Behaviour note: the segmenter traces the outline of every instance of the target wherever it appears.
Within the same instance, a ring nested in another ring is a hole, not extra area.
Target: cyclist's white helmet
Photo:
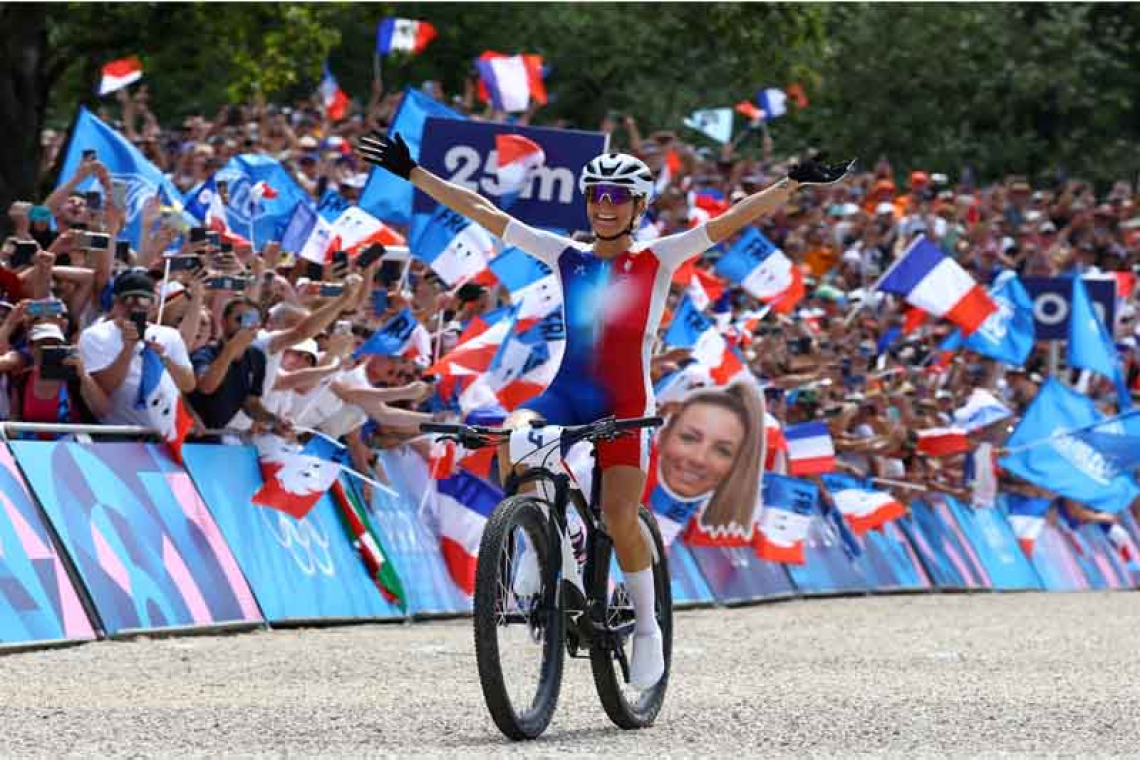
[[[587,163],[583,169],[579,179],[579,190],[584,194],[589,186],[600,184],[609,184],[629,187],[635,197],[649,198],[654,192],[654,180],[651,170],[643,161],[631,155],[622,153],[606,153],[597,156]]]

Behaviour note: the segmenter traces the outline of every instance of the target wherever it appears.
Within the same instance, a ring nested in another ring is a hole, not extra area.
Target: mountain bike
[[[662,424],[660,418],[615,419],[608,417],[584,426],[566,427],[537,424],[516,431],[468,425],[423,424],[421,430],[474,449],[510,442],[512,464],[527,467],[507,478],[503,501],[494,509],[484,527],[477,560],[474,600],[474,633],[477,664],[485,702],[495,724],[509,739],[536,739],[550,724],[560,693],[565,655],[590,660],[596,691],[609,718],[623,730],[650,727],[663,705],[669,675],[672,637],[672,598],[665,548],[652,514],[643,507],[638,512],[643,533],[651,542],[657,618],[663,637],[665,672],[658,684],[642,692],[629,687],[629,662],[635,618],[605,526],[600,505],[601,473],[595,452],[588,500],[563,462],[561,454],[579,442],[593,444]],[[568,527],[571,504],[585,527],[584,543],[576,547]]]

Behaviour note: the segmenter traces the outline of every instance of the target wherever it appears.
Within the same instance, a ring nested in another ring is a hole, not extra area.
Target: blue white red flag
[[[327,117],[335,122],[344,119],[349,101],[349,96],[340,88],[326,61],[323,68],[323,74],[319,89],[323,108]]]
[[[664,342],[668,345],[680,348],[691,348],[693,358],[709,369],[711,379],[719,385],[725,385],[747,372],[743,358],[735,347],[730,344],[714,323],[699,311],[687,295],[682,300],[664,337]]]
[[[763,119],[768,120],[787,114],[787,94],[783,89],[777,88],[766,88],[759,91],[757,94],[756,102],[763,114]]]
[[[806,476],[832,472],[836,466],[835,452],[831,436],[826,423],[814,421],[795,425],[789,425],[783,433],[787,446],[788,474],[794,476]]]
[[[405,308],[378,329],[354,351],[353,357],[357,359],[366,355],[395,356],[430,356],[430,336],[413,314],[410,308]]]
[[[543,61],[540,55],[528,54],[511,56],[487,50],[475,62],[480,75],[478,94],[483,101],[492,103],[495,109],[510,113],[526,111],[532,99],[540,104],[545,104],[547,100],[543,74]]]
[[[715,266],[716,274],[740,285],[752,295],[770,306],[778,313],[785,313],[792,310],[805,294],[802,272],[783,252],[774,245],[756,228],[748,228]]]
[[[1027,557],[1032,558],[1035,544],[1046,524],[1046,517],[1051,503],[1049,499],[1036,497],[1030,497],[1011,492],[1006,495],[1006,504],[1009,511],[1009,523],[1019,543]]]
[[[836,507],[843,516],[853,533],[860,535],[902,516],[906,513],[906,507],[889,493],[879,491],[869,486],[866,481],[839,473],[823,475],[822,480]]]
[[[148,426],[157,429],[168,446],[173,460],[181,465],[183,461],[181,450],[186,437],[193,424],[193,420],[177,387],[167,371],[159,355],[150,346],[144,346],[141,355],[142,364],[138,394],[135,405],[137,410],[144,411],[148,421]]]
[[[479,544],[488,518],[502,497],[502,491],[473,475],[461,469],[448,476],[433,482],[435,494],[433,514],[429,515],[429,523],[434,524],[440,541],[441,551],[453,582],[467,595],[473,594]]]
[[[968,452],[971,447],[965,430],[958,427],[940,427],[917,431],[917,452],[936,457]]]
[[[434,26],[428,22],[408,19],[390,17],[382,20],[378,26],[377,35],[376,52],[383,56],[388,56],[395,53],[419,54],[438,35]]]
[[[978,353],[1014,366],[1023,366],[1036,341],[1036,334],[1032,301],[1021,282],[1012,271],[1007,270],[999,274],[990,289],[990,295],[997,308],[962,344],[953,345],[954,351],[961,345]],[[960,331],[953,333],[960,337]]]
[[[271,240],[281,240],[299,203],[311,206],[313,202],[284,166],[274,158],[258,154],[241,154],[232,158],[205,182],[191,189],[186,195],[186,211],[204,223],[209,219],[217,219],[216,226],[223,223],[230,235],[253,236],[251,242],[255,244]],[[228,205],[223,204],[217,189],[217,182],[227,182],[228,190]]]
[[[880,280],[878,290],[903,296],[907,302],[935,316],[944,317],[959,326],[966,335],[974,332],[998,308],[993,300],[956,261],[945,254],[942,249],[922,236],[915,239],[898,260],[894,262]]]
[[[137,56],[131,56],[110,62],[102,67],[100,85],[97,93],[101,96],[106,95],[128,86],[142,78],[143,74],[143,67]]]
[[[487,274],[488,261],[494,249],[494,238],[482,227],[440,204],[431,214],[417,214],[414,218],[409,241],[409,247],[412,254],[429,265],[449,287]]]
[[[546,157],[542,147],[530,139],[518,134],[500,133],[495,136],[497,159],[497,178],[500,189],[499,205],[504,209],[511,207],[530,182],[536,171],[545,164]]]
[[[252,503],[282,511],[299,520],[304,518],[339,477],[346,450],[323,436],[314,436],[303,446],[273,434],[266,434],[254,439],[264,483],[251,499]]]
[[[818,489],[812,482],[774,474],[766,474],[763,485],[763,507],[755,531],[754,550],[760,558],[773,562],[801,565],[805,563],[804,544],[812,516],[817,512]]]

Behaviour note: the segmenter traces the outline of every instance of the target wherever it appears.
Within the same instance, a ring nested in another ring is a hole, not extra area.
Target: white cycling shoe
[[[517,557],[514,577],[512,581],[512,590],[516,597],[529,597],[538,594],[542,589],[541,573],[535,550],[526,544]]]
[[[663,647],[663,637],[661,632],[658,628],[653,633],[641,634],[635,633],[633,637],[632,652],[630,659],[630,686],[639,691],[645,691],[656,685],[664,675],[665,665]]]

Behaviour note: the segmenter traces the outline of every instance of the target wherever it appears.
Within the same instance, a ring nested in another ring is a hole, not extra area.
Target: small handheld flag
[[[101,97],[126,87],[142,78],[143,74],[142,64],[137,56],[131,56],[110,62],[101,68],[101,78],[98,93]]]
[[[423,51],[430,42],[437,37],[437,32],[434,26],[428,22],[390,17],[381,21],[377,30],[376,52],[382,56],[388,56],[394,53],[418,54]]]

